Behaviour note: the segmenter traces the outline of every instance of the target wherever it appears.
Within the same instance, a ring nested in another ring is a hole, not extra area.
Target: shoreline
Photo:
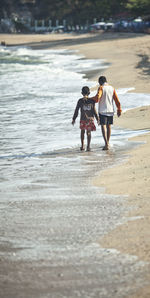
[[[126,153],[127,159],[124,163],[102,171],[94,181],[94,185],[106,188],[106,193],[128,195],[124,203],[132,207],[131,211],[126,215],[127,221],[126,223],[118,227],[101,239],[100,243],[101,247],[114,248],[121,252],[136,256],[143,261],[150,262],[150,236],[149,232],[150,220],[150,205],[149,201],[150,193],[150,161],[149,157],[150,135],[150,126],[149,122],[150,116],[150,105],[127,111],[119,118],[114,119],[114,126],[138,130],[144,129],[147,133],[134,138],[133,140],[143,142],[141,145]],[[49,41],[43,41],[44,37],[40,36],[41,41],[30,42],[24,41],[34,49],[54,48],[63,48],[71,50],[77,50],[87,58],[92,59],[102,59],[111,64],[109,68],[102,70],[103,74],[107,77],[109,83],[115,86],[115,88],[135,88],[134,93],[150,93],[149,84],[149,77],[150,73],[148,56],[150,56],[150,49],[149,45],[150,35],[138,34],[107,33],[105,34],[92,35],[76,36],[57,36],[55,40]],[[143,289],[141,285],[141,290],[131,297],[139,297],[146,298],[150,293],[150,286]],[[87,77],[97,81],[99,74],[93,71]],[[150,279],[150,266],[148,263],[146,271],[146,280]],[[50,36],[46,36],[46,40]]]
[[[149,183],[150,171],[149,173],[150,164],[146,165],[149,161],[149,154],[150,134],[140,135],[132,140],[146,142],[146,143],[131,150],[127,153],[129,156],[127,160],[118,166],[114,166],[113,169],[106,169],[106,171],[102,171],[95,180],[94,185],[106,188],[106,193],[117,194],[127,194],[128,198],[125,203],[134,208],[129,214],[125,215],[127,219],[127,223],[122,225],[106,235],[100,242],[100,246],[119,250],[120,252],[138,256],[140,260],[148,262],[150,261],[150,237],[147,237],[149,232],[150,220],[148,216],[150,210],[150,206],[147,202],[150,192]],[[99,49],[99,41],[91,43],[86,43],[86,45],[71,46],[67,47],[72,50],[76,49],[88,59],[102,59],[109,63],[109,67],[101,71],[100,75],[103,73],[107,78],[109,82],[117,88],[121,88],[125,87],[130,88],[135,87],[134,93],[150,93],[149,85],[149,79],[148,75],[150,70],[146,68],[143,57],[150,53],[150,49],[148,49],[148,44],[150,40],[150,36],[137,36],[132,39],[129,38],[127,33],[127,39],[111,40],[101,40]],[[130,110],[123,114],[120,119],[116,118],[113,125],[131,129],[150,129],[149,122],[150,110],[150,106]],[[144,288],[141,287],[133,297],[141,297],[143,298],[150,294],[150,286]],[[150,266],[145,267],[145,278],[148,282],[150,278]],[[98,72],[91,77],[95,82],[99,76]],[[117,185],[119,184],[122,192],[118,192]],[[117,176],[116,173],[119,168],[121,171]],[[141,154],[143,157],[139,164],[139,161]],[[143,47],[141,39],[145,41]],[[110,183],[110,188],[105,187]],[[132,172],[135,176],[131,176]],[[124,180],[128,182],[124,184]],[[118,177],[123,177],[119,180]],[[143,189],[144,191],[144,198],[143,195]],[[110,179],[108,180],[108,174]],[[145,74],[146,70],[147,77]],[[117,180],[119,181],[116,185]],[[135,50],[133,51],[133,46]]]
[[[0,40],[5,42],[7,46],[22,46],[24,45],[29,46],[33,49],[46,49],[57,48],[73,50],[78,50],[79,53],[84,55],[87,59],[101,59],[105,61],[109,64],[109,68],[103,70],[103,73],[107,78],[110,84],[114,85],[116,89],[121,88],[135,88],[134,93],[149,93],[150,91],[149,85],[150,65],[149,57],[150,55],[150,35],[138,33],[109,32],[101,32],[96,34],[83,34],[79,35],[75,34],[36,34],[38,35],[32,34],[27,35],[19,34],[0,34]],[[99,75],[98,73],[93,75],[92,79],[96,81]]]
[[[115,248],[124,253],[128,253],[133,255],[137,255],[142,260],[150,262],[150,252],[149,248],[150,244],[150,238],[146,237],[146,234],[149,233],[150,217],[149,218],[150,205],[149,201],[150,195],[150,162],[149,157],[150,135],[150,126],[145,128],[145,123],[149,121],[150,110],[150,106],[147,106],[129,110],[122,115],[122,120],[119,126],[126,128],[130,128],[139,130],[139,125],[138,121],[144,116],[145,120],[141,126],[141,129],[145,130],[146,134],[140,135],[129,140],[142,143],[135,148],[124,153],[125,159],[123,162],[108,169],[102,171],[98,177],[93,181],[94,185],[103,187],[108,194],[126,195],[125,204],[131,206],[131,211],[126,215],[127,219],[127,223],[120,226],[106,236],[101,240],[101,244],[110,248]],[[127,228],[127,238],[125,238],[125,231]],[[119,119],[116,119],[116,123],[119,123]],[[130,222],[130,218],[134,218],[134,220]],[[134,233],[134,237],[129,236]],[[137,123],[134,122],[136,118]],[[133,237],[135,242],[133,244]],[[137,234],[138,229],[138,236]]]
[[[119,165],[115,165],[111,168],[102,171],[93,182],[95,186],[102,186],[108,194],[125,195],[124,204],[131,208],[130,212],[124,215],[127,221],[123,224],[119,226],[102,238],[99,242],[102,247],[106,247],[110,249],[115,249],[124,254],[135,256],[140,260],[146,262],[145,269],[145,279],[147,282],[148,286],[144,287],[141,286],[139,290],[131,297],[134,298],[146,298],[150,296],[150,288],[149,284],[150,278],[150,234],[149,230],[150,222],[150,200],[149,202],[150,194],[150,161],[149,157],[150,137],[150,127],[149,123],[150,111],[150,106],[146,106],[127,111],[123,114],[119,125],[119,119],[116,119],[116,123],[121,127],[138,130],[143,129],[148,133],[132,138],[131,141],[141,142],[141,144],[125,153],[125,161]],[[144,121],[142,120],[144,116]]]

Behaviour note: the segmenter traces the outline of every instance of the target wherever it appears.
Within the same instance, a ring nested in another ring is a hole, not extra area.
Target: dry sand
[[[140,146],[128,153],[123,163],[101,173],[94,182],[96,185],[105,187],[107,193],[127,195],[124,203],[134,207],[130,213],[126,214],[127,220],[126,224],[119,226],[109,234],[104,237],[100,243],[101,246],[117,249],[122,252],[137,256],[140,259],[148,262],[145,278],[150,281],[150,187],[150,159],[149,155],[150,141],[150,107],[144,107],[136,109],[123,113],[119,119],[115,119],[115,125],[127,128],[135,129],[139,130],[143,129],[147,130],[147,134],[140,136],[134,139],[142,142]],[[150,76],[150,35],[127,33],[106,33],[76,36],[70,35],[24,35],[15,36],[13,35],[0,35],[0,41],[4,40],[8,44],[27,44],[35,48],[44,48],[57,47],[73,49],[77,50],[88,58],[94,58],[103,59],[110,64],[109,69],[104,69],[103,74],[107,76],[109,82],[117,88],[126,87],[135,87],[135,92],[150,93],[150,86],[149,82]],[[146,288],[143,288],[131,297],[137,297],[146,298],[150,297],[150,285]],[[96,80],[101,73],[93,73],[92,76]]]
[[[150,160],[149,156],[150,140],[150,134],[148,133],[145,135],[141,135],[133,139],[142,143],[135,149],[130,152],[126,153],[126,160],[121,164],[113,167],[108,170],[106,170],[94,181],[95,185],[100,185],[106,188],[106,192],[116,194],[128,195],[127,199],[125,199],[125,203],[135,207],[127,216],[131,217],[142,216],[139,219],[127,222],[127,224],[117,228],[114,232],[110,234],[110,238],[106,237],[102,240],[103,245],[111,247],[116,247],[117,249],[138,256],[141,260],[150,261],[150,248],[149,244],[150,238],[150,215]],[[128,111],[122,115],[122,119],[116,119],[116,123],[117,123],[128,128],[141,129],[145,129],[150,130],[150,107],[144,107]],[[122,233],[122,241],[119,240]],[[144,116],[144,123],[142,120]]]
[[[80,35],[64,34],[49,34],[41,35],[43,34],[32,35],[0,34],[0,42],[4,41],[8,45],[12,45],[25,44],[33,47],[34,48],[48,48],[52,47],[67,48],[74,50],[77,50],[88,58],[102,59],[111,64],[108,69],[105,69],[103,73],[107,76],[108,81],[117,88],[128,87],[135,87],[135,92],[150,93],[150,86],[149,82],[150,70],[150,35],[130,33],[114,33],[110,32],[106,33],[102,32],[98,34],[84,34]],[[98,76],[102,73],[93,73],[93,79],[97,80]]]
[[[150,93],[150,86],[149,82],[150,70],[150,35],[146,35],[130,33],[101,33],[100,35],[94,36],[93,35],[87,40],[85,42],[83,37],[83,44],[74,45],[70,45],[68,49],[78,49],[80,53],[84,54],[87,58],[91,58],[102,59],[108,63],[110,63],[109,68],[105,69],[103,73],[107,78],[110,84],[114,85],[117,88],[121,88],[126,87],[130,88],[135,87],[135,92],[142,93]],[[92,77],[97,81],[98,76],[102,74],[101,72]]]
[[[150,149],[150,107],[141,107],[124,113],[121,118],[115,121],[116,125],[121,126],[126,128],[141,129],[147,130],[147,134],[134,138],[133,140],[142,142],[140,143],[142,144],[132,151],[128,153],[127,160],[123,163],[103,172],[94,182],[95,185],[99,185],[105,188],[107,193],[127,195],[124,203],[134,208],[126,215],[127,219],[127,222],[117,228],[102,239],[100,243],[102,246],[110,248],[115,248],[120,251],[132,255],[136,255],[140,259],[149,263],[146,269],[146,277],[148,284],[150,281],[150,264],[149,266],[150,258],[150,159],[149,155]],[[146,288],[143,288],[132,297],[137,297],[146,298],[150,297],[150,285]]]

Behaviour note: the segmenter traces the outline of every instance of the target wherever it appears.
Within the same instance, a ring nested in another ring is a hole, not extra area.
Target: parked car
[[[105,28],[105,24],[107,23],[103,22],[100,22],[90,25],[90,31],[93,32],[99,30],[104,30]]]
[[[61,33],[65,32],[65,27],[61,25],[60,26],[54,27],[53,27],[51,32],[54,33]]]

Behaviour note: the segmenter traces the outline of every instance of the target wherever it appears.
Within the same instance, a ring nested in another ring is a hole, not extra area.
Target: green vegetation
[[[134,15],[138,16],[139,15],[145,15],[150,14],[150,0],[129,0],[128,2],[127,0],[127,4],[126,6],[129,11]]]
[[[139,16],[148,15],[150,12],[150,0],[88,0],[41,0],[0,0],[0,17],[10,16],[14,13],[18,13],[20,8],[23,6],[31,12],[34,18],[39,19],[50,19],[55,20],[57,19],[61,21],[64,19],[71,23],[77,23],[81,24],[87,21],[93,22],[94,17],[98,21],[102,19],[116,18],[120,16],[131,16],[135,17]]]

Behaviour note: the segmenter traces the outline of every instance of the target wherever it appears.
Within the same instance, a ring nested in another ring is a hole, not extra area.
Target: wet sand
[[[149,251],[150,232],[148,228],[150,224],[150,219],[149,215],[150,211],[150,206],[149,202],[150,194],[150,160],[149,156],[150,136],[149,132],[150,130],[150,125],[149,121],[150,117],[150,106],[135,109],[124,113],[120,119],[116,119],[116,124],[123,127],[137,129],[143,129],[147,131],[147,134],[139,136],[131,140],[140,142],[137,148],[129,152],[125,153],[125,160],[123,163],[102,172],[100,176],[95,179],[94,184],[103,186],[106,190],[106,193],[110,193],[129,196],[125,199],[125,203],[134,207],[127,215],[129,218],[129,222],[125,225],[116,229],[110,236],[110,238],[105,237],[103,244],[113,247],[115,246],[120,251],[128,252],[133,255],[137,255],[141,260],[150,261],[150,249]],[[130,221],[130,217],[135,217],[135,221]],[[125,230],[128,237],[124,239],[124,234]],[[116,234],[116,240],[114,239]],[[141,216],[141,218],[137,218]]]
[[[94,181],[95,185],[106,188],[106,193],[118,194],[123,195],[127,195],[124,199],[125,206],[131,207],[131,211],[125,214],[127,220],[125,224],[120,225],[110,233],[103,238],[99,242],[102,247],[114,249],[132,256],[137,256],[142,261],[146,261],[145,270],[145,280],[148,286],[139,285],[141,291],[135,292],[129,297],[138,297],[145,298],[150,296],[150,289],[149,285],[150,277],[150,268],[149,264],[150,260],[150,234],[149,230],[150,222],[150,189],[149,185],[150,169],[149,147],[150,137],[149,131],[150,127],[149,121],[150,117],[150,107],[144,107],[129,111],[123,114],[121,118],[115,120],[115,125],[122,127],[140,130],[143,129],[147,130],[147,134],[134,139],[143,143],[131,152],[126,153],[124,163],[102,172]],[[149,83],[150,67],[149,57],[150,55],[150,49],[149,45],[150,39],[149,35],[126,33],[103,33],[98,35],[70,36],[63,36],[55,37],[56,40],[50,41],[51,36],[37,36],[35,41],[32,36],[19,36],[19,40],[12,36],[5,35],[1,36],[1,40],[5,40],[7,44],[14,44],[25,43],[35,48],[43,48],[58,47],[78,50],[79,52],[84,54],[88,58],[93,58],[104,59],[111,64],[109,68],[104,70],[103,74],[107,76],[109,82],[117,88],[134,87],[136,92],[145,93],[150,93]],[[97,80],[99,73],[94,73],[92,78]]]
[[[141,142],[137,148],[125,154],[125,161],[121,164],[102,172],[95,180],[93,184],[103,186],[107,193],[122,195],[128,195],[125,199],[125,205],[131,206],[131,211],[126,214],[127,221],[124,225],[119,226],[112,232],[105,236],[100,242],[101,245],[108,248],[115,248],[123,253],[127,253],[131,255],[136,255],[139,259],[147,262],[147,265],[145,269],[145,276],[148,286],[143,288],[141,284],[141,290],[134,294],[132,297],[137,297],[146,298],[150,297],[150,285],[149,287],[150,279],[150,225],[150,159],[149,155],[150,141],[150,106],[135,109],[124,113],[120,119],[115,118],[115,124],[121,127],[138,130],[143,129],[147,131],[147,134],[139,136],[133,139],[133,141]]]
[[[135,92],[148,93],[150,92],[149,84],[150,66],[149,55],[150,57],[150,35],[130,33],[114,33],[110,32],[104,33],[102,32],[98,34],[82,34],[84,35],[66,34],[26,35],[0,34],[0,41],[4,41],[8,45],[27,45],[36,49],[45,48],[64,48],[72,50],[77,50],[88,58],[104,59],[109,64],[109,68],[104,70],[103,74],[107,76],[108,81],[117,88],[131,87],[135,87]],[[94,72],[91,77],[96,80],[101,73],[97,72],[97,73]]]
[[[98,186],[106,188],[106,193],[127,195],[128,197],[124,202],[133,209],[130,213],[126,214],[127,223],[120,226],[101,240],[100,244],[104,247],[114,248],[124,253],[137,256],[139,259],[150,262],[150,234],[149,230],[150,222],[150,160],[149,156],[150,138],[150,107],[144,107],[132,110],[123,114],[121,118],[115,120],[115,126],[138,130],[144,129],[148,133],[133,140],[145,143],[127,154],[127,160],[123,164],[108,170],[102,173],[95,179],[94,184]],[[110,63],[109,68],[104,70],[103,74],[107,77],[108,81],[117,88],[121,88],[125,87],[130,88],[136,88],[131,92],[141,93],[150,93],[149,81],[150,77],[150,49],[149,45],[150,41],[150,35],[137,34],[111,33],[106,33],[97,37],[98,41],[88,42],[84,44],[69,46],[69,49],[77,49],[88,58],[94,58],[103,59]],[[145,267],[145,278],[149,287],[140,288],[142,289],[132,296],[145,298],[150,296],[150,266]],[[98,76],[102,74],[92,75],[96,81]]]

